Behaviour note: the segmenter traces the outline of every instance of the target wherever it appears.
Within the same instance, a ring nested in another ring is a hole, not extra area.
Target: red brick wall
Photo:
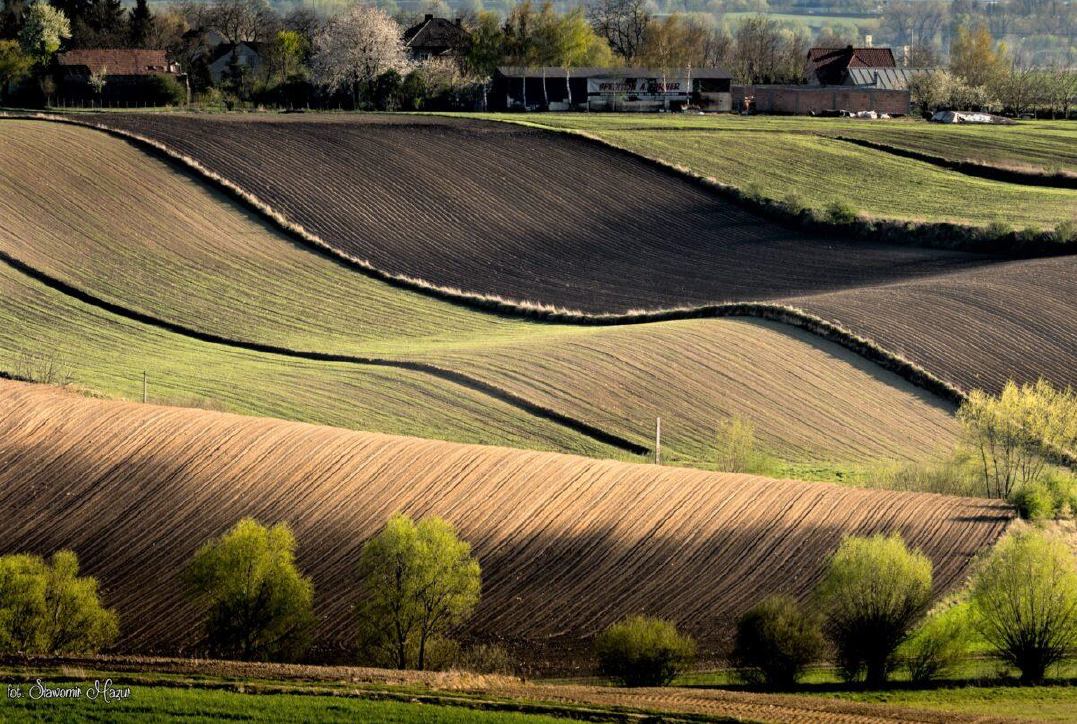
[[[828,110],[845,110],[855,112],[872,110],[893,115],[907,115],[910,111],[910,92],[903,90],[859,89],[854,87],[836,86],[819,87],[805,86],[732,86],[734,111],[743,110],[745,96],[754,97],[754,109],[760,113],[803,114]]]

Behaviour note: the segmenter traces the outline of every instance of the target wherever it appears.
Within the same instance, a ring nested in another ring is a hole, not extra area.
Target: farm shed
[[[850,70],[857,68],[896,68],[896,63],[891,49],[886,47],[878,48],[871,47],[857,48],[850,45],[843,48],[830,48],[818,47],[809,49],[808,60],[814,71],[810,80],[813,85],[838,85],[845,84]]]
[[[906,90],[911,79],[921,75],[929,75],[939,72],[940,68],[886,68],[864,67],[866,68],[849,68],[843,85],[861,88],[874,88],[888,90]]]
[[[719,68],[681,68],[664,71],[650,68],[583,68],[567,70],[559,67],[535,68],[502,67],[495,72],[489,97],[490,110],[532,109],[567,110],[571,108],[585,110],[640,111],[676,110],[691,105],[714,111],[728,111],[732,109],[731,73]]]
[[[908,90],[897,90],[840,86],[750,85],[732,87],[733,106],[739,110],[748,110],[760,113],[805,115],[815,113],[834,112],[844,110],[853,112],[872,111],[894,115],[907,115],[910,111],[910,95]]]
[[[154,76],[169,76],[182,78],[179,66],[167,60],[165,49],[113,48],[109,49],[84,49],[67,51],[57,55],[58,76],[61,96],[70,101],[84,100],[96,97],[113,102],[136,102],[141,100],[147,81],[152,81]],[[96,92],[91,82],[92,77],[100,78],[103,82],[100,92]]]

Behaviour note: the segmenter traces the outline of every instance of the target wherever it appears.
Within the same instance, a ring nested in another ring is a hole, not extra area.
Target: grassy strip
[[[389,367],[423,373],[486,394],[529,414],[554,422],[602,443],[611,445],[627,452],[640,455],[647,454],[649,449],[605,430],[536,404],[520,396],[456,371],[445,369],[429,363],[361,357],[357,356],[295,350],[279,346],[231,339],[223,336],[197,330],[158,318],[106,301],[39,271],[0,250],[0,261],[53,289],[87,304],[128,319],[203,342],[224,345],[234,348],[320,362],[340,362],[359,365]]]
[[[1016,259],[1073,254],[1077,252],[1074,245],[1048,232],[1038,232],[1026,238],[1020,237],[1008,229],[998,230],[993,228],[961,223],[875,219],[860,215],[848,220],[832,219],[809,208],[795,208],[784,202],[732,184],[725,183],[684,166],[628,148],[598,133],[571,128],[562,128],[524,120],[506,119],[503,121],[538,129],[566,133],[643,160],[653,167],[690,181],[728,201],[738,204],[763,217],[799,231],[823,237],[845,236],[867,241],[882,241],[891,244],[990,254]]]
[[[1053,173],[1042,171],[1026,171],[988,164],[950,159],[935,155],[865,139],[837,135],[834,139],[860,146],[927,163],[968,175],[995,181],[1025,185],[1043,186],[1067,189],[1077,189],[1077,175],[1061,171]]]

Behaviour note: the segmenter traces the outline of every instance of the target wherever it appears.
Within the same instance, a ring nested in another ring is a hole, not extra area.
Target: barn
[[[680,110],[688,106],[715,111],[732,110],[731,73],[720,68],[678,68],[665,70],[649,68],[586,68],[568,69],[557,67],[523,68],[502,66],[494,75],[488,99],[489,110],[566,110],[645,111]]]

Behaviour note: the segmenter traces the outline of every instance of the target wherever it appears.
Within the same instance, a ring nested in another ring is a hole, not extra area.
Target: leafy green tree
[[[972,28],[968,24],[958,26],[951,44],[950,71],[967,82],[971,86],[978,87],[991,85],[999,80],[1009,67],[1010,59],[1005,43],[1001,42],[995,43],[989,30],[985,24],[981,23]]]
[[[847,536],[831,557],[816,593],[825,619],[825,628],[837,651],[839,670],[843,677],[851,681],[864,677],[869,685],[883,684],[896,664],[895,651],[908,637],[911,627],[924,612],[931,599],[932,565],[929,559],[918,551],[909,551],[900,535],[885,536],[879,534],[869,537]]]
[[[364,545],[359,565],[363,595],[356,607],[361,642],[383,654],[400,669],[415,667],[421,670],[427,665],[427,645],[437,637],[444,636],[470,616],[479,600],[481,585],[479,564],[471,554],[469,543],[459,539],[453,525],[438,517],[424,519],[417,524],[405,514],[394,514],[382,531]]]
[[[1020,670],[1022,683],[1042,683],[1048,667],[1077,655],[1077,566],[1073,554],[1059,538],[1037,531],[1027,531],[1005,537],[982,562],[973,581],[971,602],[981,634],[995,650],[996,656]]]
[[[309,50],[306,39],[299,32],[291,30],[282,30],[277,33],[269,49],[268,60],[271,70],[281,81],[286,80],[300,73],[304,59]]]
[[[1006,498],[1016,489],[1036,483],[1044,472],[1047,452],[1062,449],[1069,449],[1077,443],[1077,393],[1069,389],[1061,392],[1042,379],[1032,385],[1018,385],[1010,380],[998,396],[977,390],[971,392],[957,413],[966,441],[979,456],[986,496]]]
[[[733,416],[719,423],[717,430],[716,458],[717,470],[722,472],[743,473],[754,473],[764,471],[766,464],[766,456],[759,451],[756,441],[754,427],[749,419],[738,416]]]
[[[790,596],[775,595],[768,598],[750,610],[738,621],[731,661],[743,680],[751,684],[763,685],[773,688],[785,688],[795,685],[809,664],[822,654],[824,643],[817,620],[803,611]]]
[[[597,636],[595,642],[601,673],[621,681],[625,686],[663,686],[671,682],[675,676],[689,665],[695,654],[696,645],[692,638],[679,632],[673,623],[665,620],[637,615],[612,625]]]
[[[208,610],[205,622],[206,641],[214,655],[247,660],[271,660],[297,658],[303,654],[310,642],[315,622],[312,609],[313,589],[310,580],[298,572],[294,557],[296,541],[289,527],[281,522],[269,529],[250,518],[245,518],[220,537],[205,544],[195,556],[184,574],[184,580],[193,597]]]
[[[41,557],[29,555],[12,555],[0,557],[0,652],[57,653],[89,653],[109,644],[118,636],[118,620],[115,612],[101,606],[96,580],[91,577],[78,577],[79,567],[76,555],[69,551],[59,551],[46,563]]]
[[[64,13],[54,8],[43,0],[39,0],[30,7],[20,34],[20,41],[24,50],[37,64],[46,65],[60,46],[63,40],[71,37],[71,25]]]
[[[11,40],[0,40],[0,101],[6,99],[9,87],[28,74],[33,64],[32,60],[22,49],[17,41]]]

